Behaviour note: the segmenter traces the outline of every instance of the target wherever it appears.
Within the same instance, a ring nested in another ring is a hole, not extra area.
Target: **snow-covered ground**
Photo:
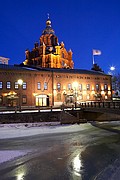
[[[47,122],[43,123],[28,123],[10,124],[0,124],[0,139],[12,138],[28,136],[40,134],[57,133],[70,132],[74,132],[82,130],[86,128],[90,127],[90,124],[86,124],[76,125],[78,124],[70,125],[60,125],[60,123],[58,122],[49,122],[45,123]],[[2,163],[9,160],[14,159],[16,157],[23,156],[28,153],[28,151],[16,150],[7,150],[1,151],[0,149],[0,163]]]

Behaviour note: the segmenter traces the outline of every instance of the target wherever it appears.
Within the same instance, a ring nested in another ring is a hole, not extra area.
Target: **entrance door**
[[[36,106],[48,106],[47,99],[48,98],[47,95],[39,95],[37,96],[36,97]]]

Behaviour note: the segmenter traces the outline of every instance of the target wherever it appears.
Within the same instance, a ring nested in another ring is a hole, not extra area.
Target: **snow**
[[[13,138],[29,136],[33,135],[42,134],[57,133],[70,132],[74,132],[78,131],[83,130],[86,128],[90,127],[90,125],[89,124],[85,124],[77,125],[78,124],[70,125],[60,125],[60,123],[58,122],[43,122],[41,123],[28,123],[10,124],[0,124],[0,139]],[[5,150],[1,151],[0,149],[0,163],[2,163],[13,159],[20,156],[23,156],[29,152],[30,151],[14,150]]]

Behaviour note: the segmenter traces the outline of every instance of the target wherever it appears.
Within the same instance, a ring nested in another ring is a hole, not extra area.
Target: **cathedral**
[[[33,47],[32,51],[27,50],[25,51],[26,57],[25,61],[22,63],[25,65],[33,65],[38,67],[49,68],[68,68],[73,69],[74,65],[72,58],[72,52],[71,50],[67,51],[63,42],[62,42],[59,44],[57,36],[55,34],[54,30],[53,30],[51,25],[51,21],[48,16],[48,18],[46,22],[46,27],[43,31],[41,36],[39,40],[39,44],[37,41],[34,45],[34,49]]]
[[[67,106],[72,106],[76,104],[80,104],[82,102],[107,101],[111,101],[112,95],[111,76],[103,72],[100,67],[96,65],[90,70],[74,69],[74,63],[72,57],[72,50],[67,51],[63,42],[59,44],[58,39],[52,27],[50,18],[48,16],[45,29],[43,30],[38,42],[35,42],[34,46],[32,50],[26,50],[25,53],[26,55],[25,60],[18,65],[8,65],[8,59],[2,58],[0,65],[0,107],[6,107],[10,106],[14,107],[18,106],[23,108],[28,107],[34,107],[43,106],[47,107],[52,106],[61,106],[63,103]]]

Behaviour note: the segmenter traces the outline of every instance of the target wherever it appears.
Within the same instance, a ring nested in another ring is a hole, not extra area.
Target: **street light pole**
[[[23,83],[23,81],[24,80],[20,79],[17,81],[20,89],[19,90],[19,110],[21,113],[21,87]]]

